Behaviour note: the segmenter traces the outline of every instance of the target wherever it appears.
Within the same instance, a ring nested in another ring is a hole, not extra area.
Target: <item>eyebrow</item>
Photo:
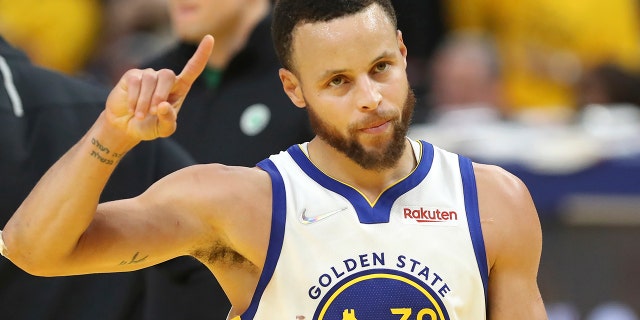
[[[332,77],[332,76],[346,72],[349,69],[338,69],[336,70],[329,70],[323,73],[320,79],[324,79]],[[389,51],[385,51],[377,57],[371,61],[372,64],[384,58],[387,58],[393,56],[393,53]]]

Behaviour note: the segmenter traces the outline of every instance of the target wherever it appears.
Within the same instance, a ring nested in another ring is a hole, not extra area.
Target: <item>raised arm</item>
[[[198,49],[178,76],[169,70],[129,70],[121,79],[109,95],[105,109],[83,138],[49,169],[5,226],[2,237],[7,248],[4,253],[7,258],[26,271],[38,275],[54,275],[109,271],[99,264],[76,268],[78,264],[71,263],[76,259],[78,251],[89,252],[93,251],[96,256],[110,249],[107,240],[102,246],[94,248],[83,248],[83,237],[95,218],[105,219],[105,213],[96,214],[100,194],[121,157],[142,140],[150,140],[171,135],[175,131],[177,114],[191,85],[204,68],[213,48],[213,37],[205,36]],[[123,220],[116,222],[125,225],[145,224],[137,214],[144,213],[144,209],[136,207],[136,201],[124,201],[107,205],[102,211],[129,211],[130,215],[121,214],[116,217]],[[145,257],[133,255],[131,261],[140,260]]]
[[[494,320],[520,319],[535,320],[548,319],[537,283],[537,276],[542,246],[542,235],[538,215],[528,190],[522,181],[499,167],[475,164],[475,169],[478,187],[479,202],[483,232],[489,265],[488,306],[489,319]]]

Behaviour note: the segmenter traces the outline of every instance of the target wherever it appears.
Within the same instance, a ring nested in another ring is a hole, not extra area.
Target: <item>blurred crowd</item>
[[[519,162],[546,173],[564,173],[580,170],[606,158],[636,156],[640,153],[640,8],[638,0],[592,0],[570,1],[544,0],[394,0],[400,28],[408,48],[408,76],[418,101],[410,135],[473,158],[498,163]],[[0,0],[0,34],[7,42],[24,51],[34,64],[110,88],[128,68],[147,66],[183,40],[172,26],[168,6],[188,0],[24,0],[20,1]],[[639,319],[631,310],[616,303],[615,307],[597,309],[584,319]],[[555,305],[549,309],[551,320],[580,320],[579,312],[564,305]],[[212,159],[193,157],[199,162]],[[228,68],[237,68],[232,62]]]

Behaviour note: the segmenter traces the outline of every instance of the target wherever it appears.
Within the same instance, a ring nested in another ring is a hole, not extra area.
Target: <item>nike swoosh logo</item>
[[[307,209],[305,209],[302,213],[301,218],[301,222],[304,224],[311,224],[327,218],[335,214],[339,213],[348,209],[348,207],[345,207],[340,209],[324,213],[319,215],[309,216],[308,217]]]

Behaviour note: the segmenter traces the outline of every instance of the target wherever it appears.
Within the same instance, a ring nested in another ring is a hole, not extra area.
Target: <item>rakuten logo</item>
[[[415,209],[405,207],[403,210],[403,220],[415,222],[420,223],[439,223],[457,221],[458,219],[458,215],[456,211],[450,210],[443,210],[435,208],[426,209],[422,207]]]

